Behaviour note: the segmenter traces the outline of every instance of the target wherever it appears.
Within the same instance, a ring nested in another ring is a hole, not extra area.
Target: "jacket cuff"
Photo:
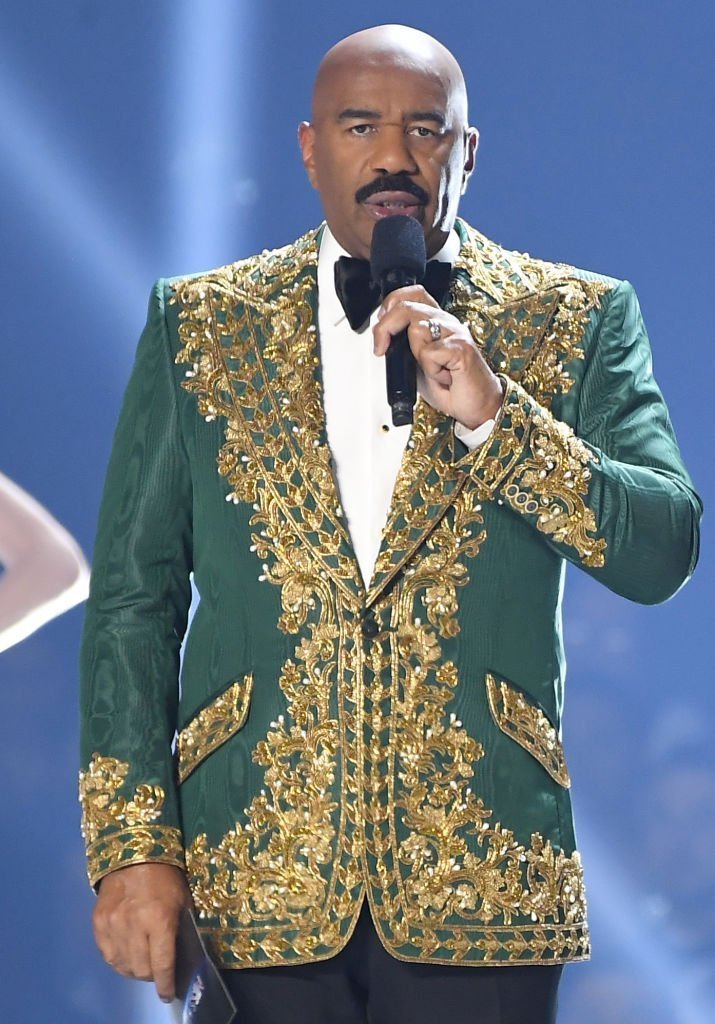
[[[591,568],[604,566],[606,541],[596,536],[597,527],[596,518],[588,503],[592,466],[600,462],[597,452],[575,435],[570,427],[557,419],[530,396],[521,385],[499,373],[504,387],[504,399],[491,434],[482,446],[468,453],[457,462],[457,468],[469,474],[486,499],[495,499],[531,521],[534,526],[558,545],[566,548],[564,555]]]
[[[183,841],[180,829],[161,820],[166,797],[163,786],[145,783],[137,785],[133,791],[125,784],[130,767],[127,763],[94,753],[86,771],[79,775],[79,791],[82,808],[82,832],[86,845],[88,877],[91,885],[95,886],[107,874],[117,869],[134,864],[150,862],[168,863],[185,870]]]

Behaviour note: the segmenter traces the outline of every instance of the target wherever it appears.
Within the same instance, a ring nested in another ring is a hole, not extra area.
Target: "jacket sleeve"
[[[575,429],[557,419],[514,381],[504,376],[505,398],[489,440],[459,461],[486,496],[507,507],[531,526],[560,555],[578,565],[620,595],[647,605],[670,598],[691,575],[697,561],[701,504],[683,465],[665,404],[652,375],[650,346],[635,293],[628,282],[619,282],[606,296],[586,357],[587,363],[580,389]]]
[[[109,871],[134,863],[157,861],[183,866],[184,858],[171,748],[176,722],[180,644],[186,627],[190,598],[192,490],[187,457],[181,437],[173,367],[165,318],[163,282],[159,282],[152,293],[147,323],[140,340],[115,435],[101,506],[81,651],[81,747],[80,800],[90,882],[94,885]]]

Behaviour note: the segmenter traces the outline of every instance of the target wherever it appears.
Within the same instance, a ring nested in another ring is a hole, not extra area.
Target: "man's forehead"
[[[377,116],[398,115],[403,118],[422,112],[431,112],[441,117],[445,122],[450,119],[453,106],[450,83],[434,69],[421,67],[412,62],[390,62],[370,61],[349,67],[344,65],[331,68],[317,84],[314,99],[314,117],[328,116],[342,118],[346,111],[370,111]]]

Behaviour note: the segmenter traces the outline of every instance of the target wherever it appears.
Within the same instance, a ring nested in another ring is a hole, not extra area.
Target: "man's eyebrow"
[[[409,113],[406,120],[415,121],[431,121],[437,124],[441,127],[445,127],[447,122],[445,116],[437,111],[432,110],[428,111],[414,111]]]
[[[337,121],[356,120],[379,120],[383,117],[378,111],[359,108],[346,108],[337,115]],[[446,126],[446,117],[441,113],[434,110],[426,111],[414,111],[410,112],[406,115],[405,120],[410,121],[430,121],[443,128]]]
[[[353,108],[346,108],[337,115],[337,121],[358,119],[373,120],[382,118],[380,113],[373,110]]]

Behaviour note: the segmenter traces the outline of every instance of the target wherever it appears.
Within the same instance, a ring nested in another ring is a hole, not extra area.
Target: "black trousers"
[[[554,966],[473,967],[402,962],[387,954],[377,935],[365,900],[354,932],[346,946],[337,956],[317,963],[236,970],[222,973],[237,1006],[236,1024],[552,1024],[556,1019],[557,993],[562,967]]]

